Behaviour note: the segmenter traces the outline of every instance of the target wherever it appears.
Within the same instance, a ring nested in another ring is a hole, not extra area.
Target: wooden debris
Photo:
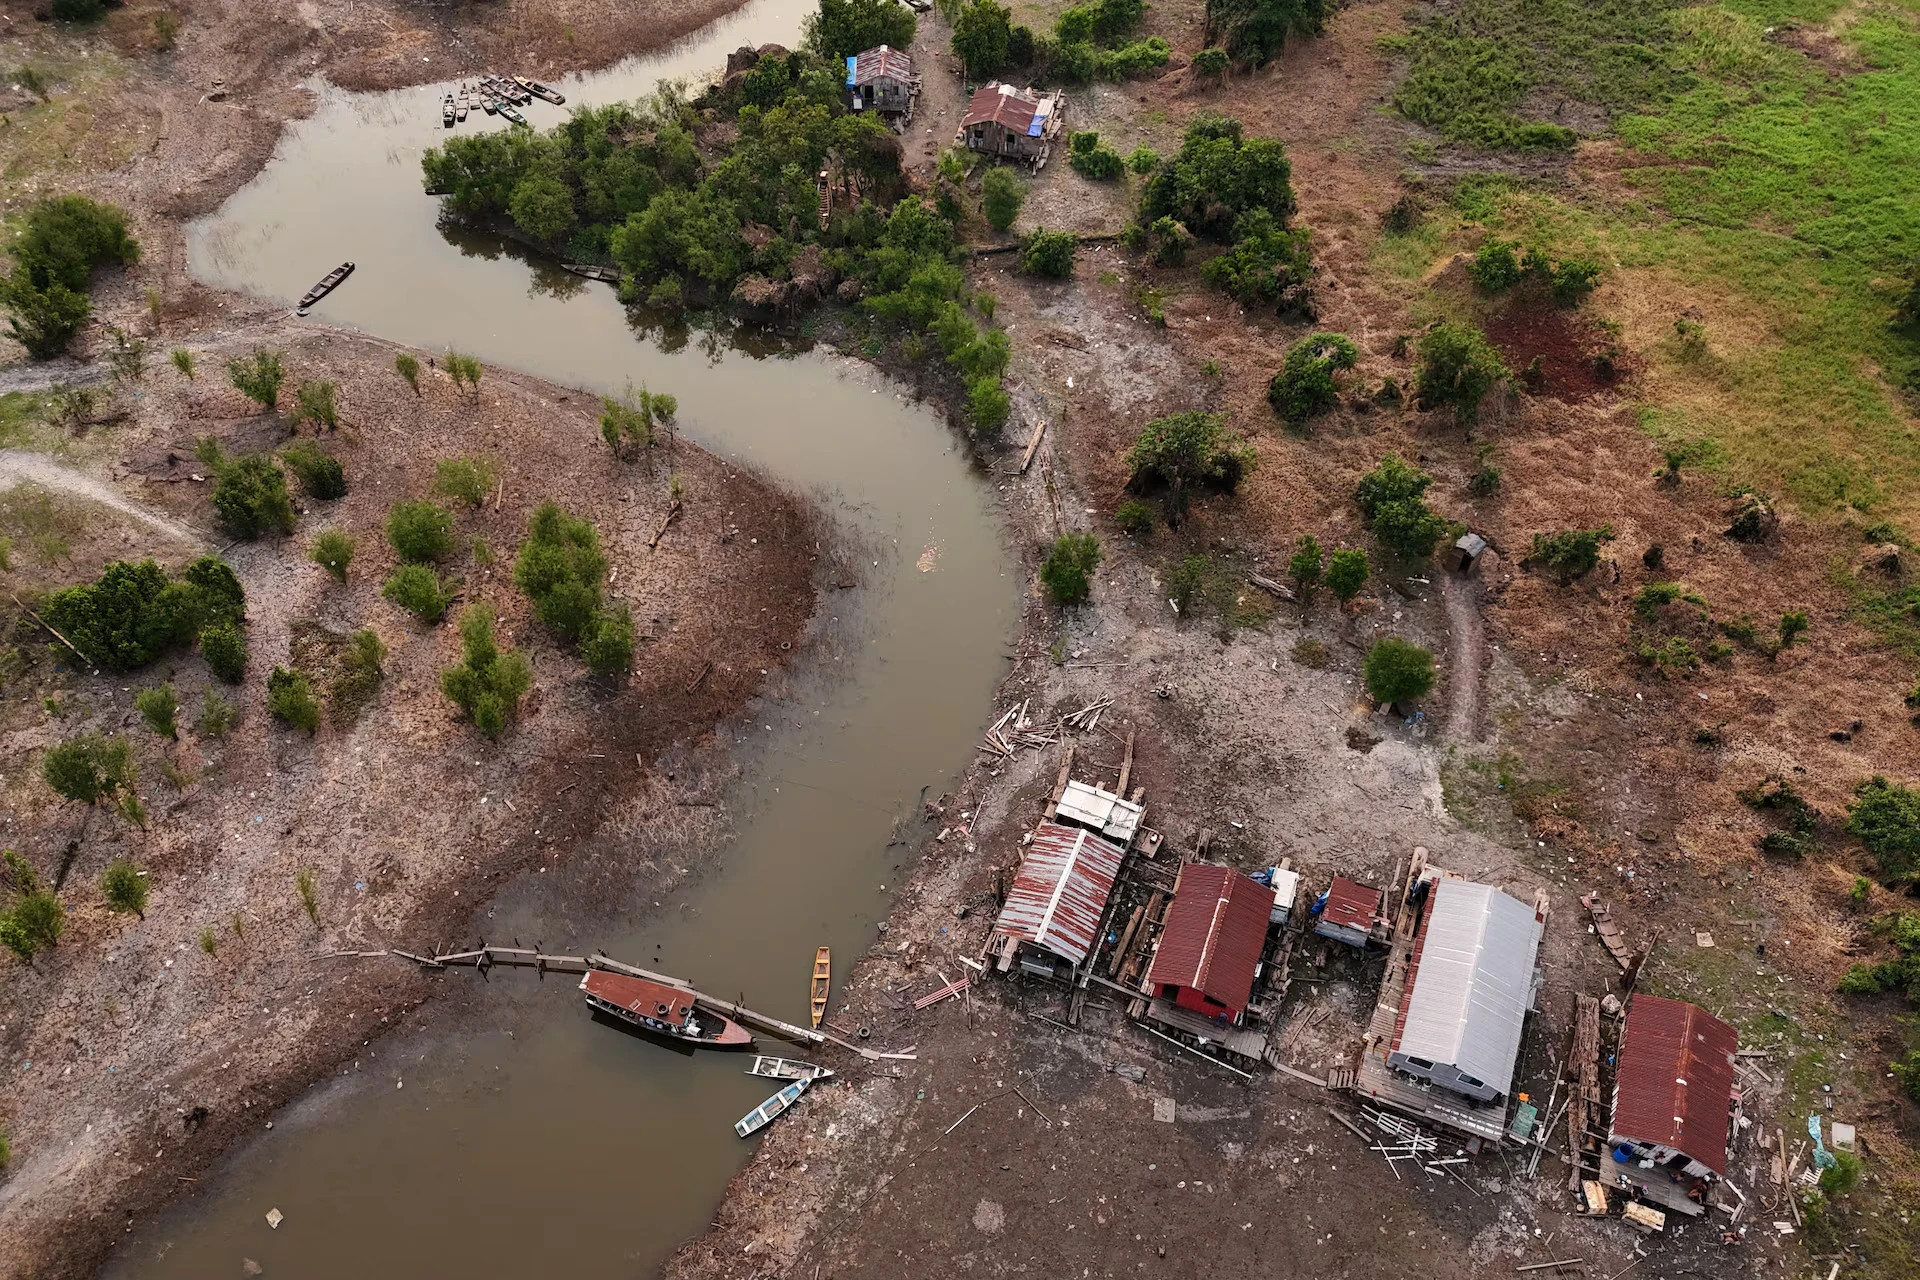
[[[1047,422],[1044,416],[1038,421],[1023,454],[1019,468],[1019,472],[1023,474],[1027,471],[1046,431]]]
[[[685,692],[690,694],[700,687],[712,672],[715,665],[713,661],[709,660],[705,664],[699,674],[686,688]]]
[[[1521,1265],[1515,1267],[1516,1273],[1525,1273],[1552,1268],[1556,1269],[1571,1266],[1585,1266],[1584,1260],[1579,1258],[1569,1258],[1540,1263]]]
[[[970,979],[963,977],[946,985],[931,993],[914,1001],[912,1006],[915,1011],[922,1010],[934,1004],[967,990],[970,985]]]
[[[1292,590],[1273,580],[1256,573],[1248,572],[1247,581],[1257,588],[1285,601],[1294,601],[1297,597]]]
[[[682,510],[682,504],[677,500],[673,500],[666,514],[648,544],[650,550],[656,548],[669,526],[680,514]]]
[[[1583,894],[1579,899],[1589,912],[1596,931],[1606,949],[1624,972],[1631,967],[1632,951],[1627,945],[1624,936],[1614,921],[1606,904],[1595,895]]]

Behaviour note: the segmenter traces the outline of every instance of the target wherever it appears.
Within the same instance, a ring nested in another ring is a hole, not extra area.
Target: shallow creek
[[[836,643],[741,729],[746,773],[726,797],[736,834],[716,863],[654,909],[637,869],[632,903],[564,904],[565,871],[508,887],[473,929],[571,951],[595,946],[803,1023],[813,948],[833,946],[836,985],[873,934],[905,869],[887,845],[896,820],[956,776],[981,728],[1016,617],[1017,582],[1003,553],[990,492],[951,430],[875,376],[825,354],[754,354],[723,340],[673,345],[634,327],[609,286],[576,280],[493,239],[443,236],[420,182],[419,154],[440,139],[440,85],[366,96],[326,90],[312,119],[292,125],[265,171],[193,232],[192,269],[207,282],[289,302],[339,260],[359,269],[312,317],[432,351],[456,348],[486,363],[597,391],[617,392],[630,381],[677,394],[686,435],[821,501],[864,551],[860,589],[822,593]],[[749,1150],[731,1124],[774,1090],[735,1054],[678,1054],[591,1021],[571,978],[495,972],[481,995],[471,972],[445,978],[468,988],[369,1046],[360,1064],[287,1109],[173,1208],[129,1237],[108,1274],[143,1277],[237,1276],[250,1258],[274,1278],[650,1274],[680,1241],[701,1231]],[[806,0],[760,0],[658,55],[555,84],[573,105],[643,97],[661,77],[708,75],[741,43],[795,42]],[[558,123],[566,111],[537,101],[525,110],[536,128]],[[502,128],[482,115],[459,128]],[[767,1053],[801,1052],[762,1037]]]

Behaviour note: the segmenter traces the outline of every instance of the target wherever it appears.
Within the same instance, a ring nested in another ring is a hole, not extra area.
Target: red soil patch
[[[1566,403],[1582,403],[1605,395],[1629,373],[1626,355],[1610,337],[1581,313],[1556,306],[1549,298],[1524,295],[1516,296],[1486,320],[1485,335],[1502,353],[1509,367],[1533,395],[1554,398]],[[1611,355],[1611,372],[1594,357],[1603,352]],[[1530,379],[1527,372],[1535,359],[1540,361],[1537,380]]]

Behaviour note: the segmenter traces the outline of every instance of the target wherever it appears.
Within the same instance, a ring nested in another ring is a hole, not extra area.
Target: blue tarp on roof
[[[856,64],[857,60],[855,56],[850,55],[845,58],[847,70],[845,83],[847,87],[853,87],[856,82]]]
[[[1040,137],[1046,116],[1036,114],[1031,121],[1026,135],[1030,137]]]

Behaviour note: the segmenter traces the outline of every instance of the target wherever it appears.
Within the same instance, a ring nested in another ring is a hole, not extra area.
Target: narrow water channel
[[[861,589],[829,594],[843,649],[750,727],[747,774],[728,797],[738,834],[716,865],[651,916],[642,900],[544,919],[555,894],[510,887],[479,927],[563,947],[597,945],[803,1021],[812,949],[832,945],[837,983],[869,940],[901,875],[886,847],[895,817],[954,778],[982,724],[1015,617],[1016,595],[987,488],[939,419],[825,355],[758,358],[726,344],[690,342],[673,351],[632,328],[608,286],[575,284],[486,240],[444,238],[419,182],[419,153],[440,138],[437,86],[377,95],[327,94],[313,118],[292,128],[263,174],[194,232],[191,264],[204,281],[289,300],[336,261],[354,259],[360,269],[315,317],[430,350],[457,347],[487,363],[601,391],[641,383],[677,394],[687,435],[821,500],[868,546]],[[169,1213],[130,1236],[109,1274],[153,1278],[239,1275],[250,1258],[270,1277],[637,1276],[653,1272],[678,1242],[700,1231],[748,1150],[730,1124],[772,1090],[733,1055],[680,1055],[591,1022],[570,981],[497,973],[469,1015],[430,1010],[339,1079],[288,1110]],[[572,105],[638,97],[660,77],[704,74],[741,43],[794,42],[807,0],[760,0],[659,56],[559,84]],[[559,929],[592,915],[641,922],[571,938]],[[563,112],[535,103],[534,125],[557,123]]]

